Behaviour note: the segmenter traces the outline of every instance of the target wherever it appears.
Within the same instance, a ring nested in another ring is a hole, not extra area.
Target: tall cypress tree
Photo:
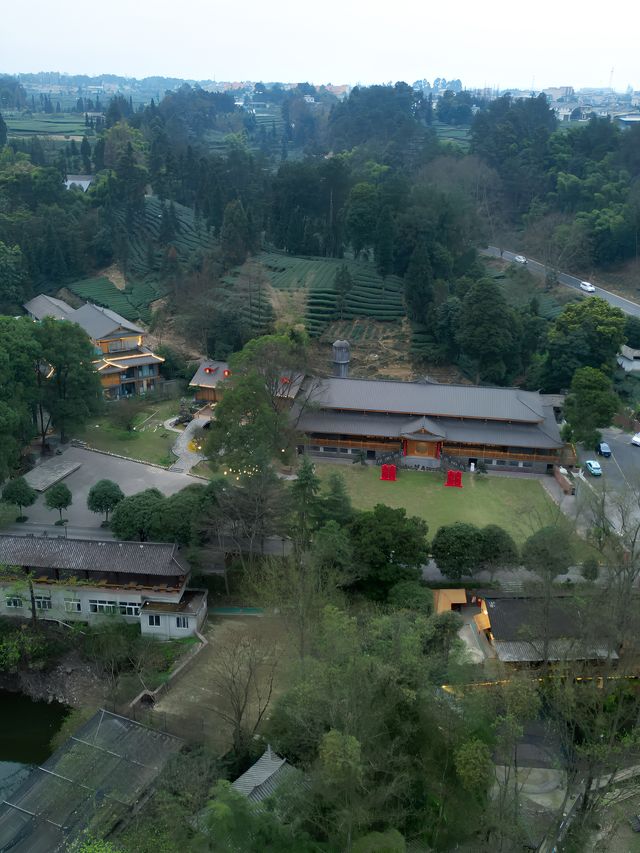
[[[394,231],[394,224],[389,206],[384,206],[377,220],[374,251],[376,266],[383,279],[391,272],[393,263]]]

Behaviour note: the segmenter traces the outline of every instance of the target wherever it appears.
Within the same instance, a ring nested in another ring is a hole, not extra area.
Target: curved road
[[[634,302],[594,285],[596,295],[603,299],[613,306],[618,308],[628,315],[640,317],[640,304]],[[501,258],[506,261],[513,261],[517,253],[510,252],[505,250],[500,255],[500,248],[490,246],[485,249],[480,249],[480,254],[492,257]],[[558,281],[564,285],[578,291],[585,296],[589,295],[579,289],[581,279],[566,273],[558,273]],[[527,267],[531,272],[544,276],[546,272],[546,265],[527,257]]]

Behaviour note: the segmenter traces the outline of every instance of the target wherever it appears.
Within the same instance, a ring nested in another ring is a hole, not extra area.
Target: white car
[[[631,444],[635,446],[640,446],[640,433],[636,433],[632,438],[631,440]]]
[[[513,259],[515,263],[517,263],[522,265],[526,265],[528,262],[525,256],[519,255],[515,255]]]
[[[579,286],[581,290],[582,290],[589,293],[594,293],[596,289],[590,282],[582,281]]]

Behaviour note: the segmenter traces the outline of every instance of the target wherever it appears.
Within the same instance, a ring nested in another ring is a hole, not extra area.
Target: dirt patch
[[[640,258],[629,261],[617,267],[606,270],[591,271],[591,277],[585,274],[585,278],[604,288],[636,302],[640,301]]]
[[[237,642],[242,637],[256,637],[264,647],[277,644],[283,655],[276,672],[274,695],[286,684],[287,658],[283,656],[287,640],[282,622],[274,617],[210,617],[204,632],[210,643],[195,658],[192,664],[172,682],[168,690],[157,702],[153,711],[154,720],[166,730],[179,734],[189,740],[204,741],[221,754],[231,747],[231,726],[217,713],[216,708],[225,711],[224,702],[213,683],[214,674],[221,650]]]
[[[303,289],[290,291],[278,290],[269,285],[268,290],[269,298],[273,307],[277,323],[287,327],[293,327],[304,323],[307,307],[307,291]]]
[[[102,275],[110,280],[119,291],[124,291],[126,287],[125,277],[116,263],[115,263],[98,273],[98,275]]]
[[[318,340],[311,344],[312,362],[320,372],[330,374],[332,370],[332,342],[339,338],[348,340],[351,345],[351,359],[349,375],[357,378],[390,379],[405,381],[419,380],[427,377],[432,380],[445,383],[471,384],[455,366],[437,366],[426,363],[415,363],[411,356],[411,326],[408,320],[391,323],[384,323],[370,319],[362,318],[351,321],[336,321],[329,326]]]
[[[56,293],[56,297],[65,302],[73,308],[78,308],[85,304],[85,300],[73,293],[67,288],[63,287]]]

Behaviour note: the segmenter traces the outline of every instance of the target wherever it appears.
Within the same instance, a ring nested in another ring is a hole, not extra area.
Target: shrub
[[[437,532],[432,543],[432,554],[440,570],[449,577],[457,579],[465,575],[473,574],[481,561],[483,542],[483,534],[475,525],[462,522],[457,522],[453,524],[441,527]]]

